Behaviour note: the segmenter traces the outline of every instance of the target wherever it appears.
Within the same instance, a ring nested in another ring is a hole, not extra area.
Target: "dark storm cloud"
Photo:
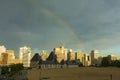
[[[28,45],[32,47],[34,50],[34,48],[43,49],[48,49],[52,48],[57,47],[60,45],[64,45],[67,47],[75,49],[82,48],[89,50],[97,48],[98,49],[110,48],[115,46],[119,46],[119,42],[120,38],[119,39],[120,32],[119,34],[120,26],[120,5],[120,1],[118,0],[73,0],[23,0],[1,0],[0,3],[0,44],[4,44],[5,45],[9,47],[7,48],[17,48],[24,45]]]

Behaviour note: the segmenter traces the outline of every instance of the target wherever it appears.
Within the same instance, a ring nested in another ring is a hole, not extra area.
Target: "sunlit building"
[[[5,46],[1,45],[3,46],[0,46],[0,65],[2,60],[1,54],[3,53],[6,53],[6,49]]]
[[[75,56],[77,60],[78,58],[82,64],[83,63],[84,63],[85,60],[84,59],[85,55],[84,57],[85,53],[83,52],[76,52],[75,54],[77,55]]]
[[[60,63],[64,58],[64,47],[62,46],[58,48],[54,48],[53,52],[54,52],[57,58],[57,61]]]
[[[14,50],[7,50],[6,53],[2,53],[1,56],[1,61],[2,59],[1,64],[1,66],[7,66],[13,64],[23,63],[22,62],[20,59],[15,59],[14,52]]]
[[[98,60],[99,54],[98,50],[92,50],[91,53],[90,57],[91,55],[91,64],[93,65],[98,64]]]
[[[44,50],[40,52],[41,59],[44,61],[46,61],[46,60],[48,57],[48,55],[45,50]]]
[[[14,58],[15,60],[14,51],[15,50],[7,50],[6,52],[8,55],[8,60],[7,64],[9,65],[13,63],[14,63],[13,60]]]
[[[23,46],[25,47],[21,47],[19,53],[19,59],[21,59],[24,67],[30,67],[31,54],[31,48],[29,47]]]
[[[13,59],[12,63],[13,61],[13,64],[18,64],[22,63],[22,60],[20,59]]]
[[[63,57],[64,61],[67,61],[68,59],[68,49],[64,49]]]
[[[1,56],[2,57],[1,60],[1,66],[6,66],[8,63],[8,54],[6,53],[2,53]]]
[[[75,60],[75,55],[76,57],[75,52],[69,52],[68,55],[68,60],[70,61]]]
[[[91,56],[86,54],[84,56],[84,64],[82,65],[86,66],[90,66],[91,64]]]
[[[33,58],[34,54],[35,53],[31,53],[30,58],[31,60]]]

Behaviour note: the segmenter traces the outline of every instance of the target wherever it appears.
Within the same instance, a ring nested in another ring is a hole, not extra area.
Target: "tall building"
[[[1,60],[1,66],[6,66],[8,63],[8,54],[6,53],[2,53],[1,56],[2,57]]]
[[[1,56],[2,53],[6,53],[6,49],[5,46],[2,45],[1,47],[0,45],[0,65],[2,61],[2,54]]]
[[[92,50],[91,53],[90,57],[91,55],[91,64],[93,65],[98,64],[98,60],[99,54],[98,50]]]
[[[91,56],[86,54],[84,56],[84,64],[82,65],[86,66],[90,66],[91,64]]]
[[[63,57],[64,61],[67,61],[68,59],[68,49],[64,49]]]
[[[84,57],[85,53],[83,52],[78,52],[74,53],[76,54],[76,59],[79,59],[82,64],[83,64],[85,60],[84,59],[85,55]]]
[[[8,55],[8,60],[7,64],[9,65],[13,63],[14,63],[13,60],[14,58],[15,60],[14,51],[15,50],[7,50],[6,52]]]
[[[68,55],[68,60],[71,61],[76,59],[76,57],[75,52],[69,52]]]
[[[19,53],[19,59],[21,59],[24,67],[30,67],[30,63],[31,55],[31,48],[29,47],[23,46],[25,47],[21,47]]]
[[[53,51],[57,58],[57,61],[60,63],[64,58],[64,47],[62,46],[58,48],[54,48],[54,50]]]
[[[1,56],[1,66],[7,66],[13,64],[15,64],[22,63],[20,59],[15,59],[14,52],[14,50],[7,50],[6,53],[2,53]]]

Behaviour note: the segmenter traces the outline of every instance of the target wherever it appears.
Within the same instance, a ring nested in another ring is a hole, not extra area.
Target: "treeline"
[[[13,65],[6,66],[2,66],[1,69],[1,74],[9,74],[7,75],[11,76],[24,69],[23,64],[11,64]]]
[[[101,64],[102,67],[106,67],[110,66],[115,67],[120,67],[120,60],[110,60],[106,57],[103,57]]]

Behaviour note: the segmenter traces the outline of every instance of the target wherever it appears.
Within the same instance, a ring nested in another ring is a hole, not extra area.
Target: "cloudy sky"
[[[19,47],[26,45],[31,47],[34,50],[43,50],[41,49],[47,50],[51,50],[55,47],[59,47],[60,45],[64,45],[65,47],[70,49],[71,48],[74,50],[82,50],[85,52],[89,52],[93,49],[97,49],[98,50],[103,54],[111,54],[119,55],[120,53],[120,0],[0,0],[0,45],[5,45],[7,49],[10,49],[19,50]]]

